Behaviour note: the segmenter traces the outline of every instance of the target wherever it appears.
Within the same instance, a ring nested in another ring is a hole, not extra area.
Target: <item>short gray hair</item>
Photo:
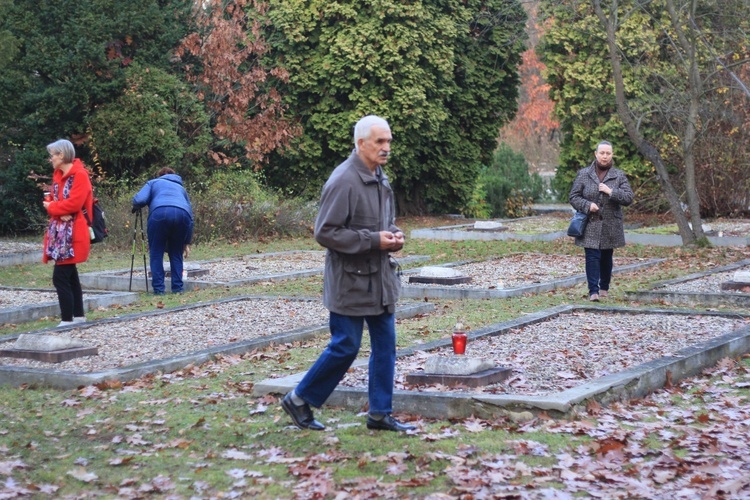
[[[62,160],[66,163],[70,163],[74,160],[75,156],[75,149],[73,145],[70,141],[64,139],[60,139],[56,141],[47,145],[46,148],[49,154],[56,154],[61,153],[63,157]]]
[[[609,141],[603,140],[598,143],[595,149],[595,151],[598,151],[601,145],[602,147],[603,145],[612,147],[612,145]]]
[[[354,128],[354,140],[355,150],[358,150],[358,139],[365,139],[369,138],[373,126],[378,126],[386,129],[390,131],[390,127],[387,121],[383,118],[373,115],[369,115],[360,119],[356,124]]]

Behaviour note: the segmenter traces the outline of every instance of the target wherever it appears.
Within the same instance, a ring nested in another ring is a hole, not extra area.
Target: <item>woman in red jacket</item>
[[[50,217],[50,221],[44,240],[43,262],[54,260],[53,283],[57,291],[62,320],[58,327],[86,321],[83,300],[83,294],[76,265],[87,260],[90,249],[90,231],[84,212],[84,208],[88,214],[93,214],[93,194],[89,175],[80,159],[75,158],[75,150],[72,142],[62,139],[48,145],[49,160],[54,170],[50,194],[43,203]]]

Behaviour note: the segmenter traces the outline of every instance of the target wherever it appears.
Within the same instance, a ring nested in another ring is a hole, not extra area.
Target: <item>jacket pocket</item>
[[[378,270],[378,262],[370,258],[360,258],[358,259],[348,259],[344,260],[342,277],[343,281],[341,290],[345,295],[350,295],[352,299],[356,300],[356,296],[361,297],[366,294],[371,294],[375,285],[373,281]]]

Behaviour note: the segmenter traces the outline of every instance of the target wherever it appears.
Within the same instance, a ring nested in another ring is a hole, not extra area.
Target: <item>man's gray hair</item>
[[[612,145],[609,141],[603,140],[598,143],[595,149],[595,151],[598,151],[601,145],[602,147],[603,145],[612,147]]]
[[[390,127],[386,119],[373,115],[369,115],[360,119],[356,124],[354,128],[354,140],[355,150],[359,152],[358,139],[366,139],[370,137],[372,126],[378,126],[386,129],[390,131]]]
[[[49,154],[56,154],[61,153],[63,162],[70,163],[74,160],[75,156],[75,149],[73,145],[69,140],[61,139],[47,145],[46,148]]]

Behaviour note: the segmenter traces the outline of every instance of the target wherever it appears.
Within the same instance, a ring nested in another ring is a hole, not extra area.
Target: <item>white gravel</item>
[[[247,256],[239,258],[197,262],[185,261],[185,267],[189,273],[191,269],[207,270],[208,273],[193,278],[200,281],[228,282],[268,275],[323,269],[325,261],[325,252],[319,251],[310,251],[308,252],[300,252],[260,256]],[[136,269],[132,274],[143,277],[143,271]],[[169,262],[165,259],[165,265]],[[127,275],[131,274],[128,269]]]
[[[52,333],[56,335],[83,340],[89,345],[98,347],[99,355],[75,359],[53,364],[25,359],[0,358],[0,366],[20,366],[78,372],[96,372],[198,351],[235,342],[286,332],[300,327],[327,324],[328,313],[319,301],[307,301],[276,299],[248,299],[210,305],[135,319]],[[11,343],[0,343],[0,348],[12,348]]]
[[[48,292],[29,290],[13,290],[0,288],[0,309],[3,309],[50,302],[58,302],[57,295],[55,292]]]
[[[510,379],[502,383],[472,389],[450,388],[439,385],[414,387],[407,384],[405,375],[422,370],[427,357],[434,355],[452,356],[452,348],[448,347],[437,351],[423,352],[396,360],[396,388],[423,392],[440,391],[477,392],[499,394],[543,395],[557,392],[580,385],[587,381],[620,371],[638,364],[672,354],[681,349],[714,338],[750,324],[749,319],[697,315],[629,314],[601,312],[579,312],[560,315],[556,318],[536,324],[513,330],[503,335],[472,340],[467,343],[466,356],[490,360],[494,365],[511,368],[513,372]],[[350,387],[367,388],[367,372],[365,368],[357,368],[348,372],[343,384]]]

